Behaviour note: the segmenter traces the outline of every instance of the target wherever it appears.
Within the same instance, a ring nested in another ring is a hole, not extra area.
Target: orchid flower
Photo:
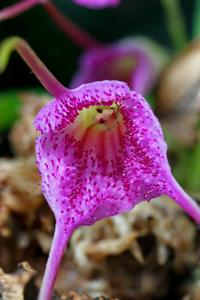
[[[178,184],[171,173],[166,154],[167,149],[161,128],[149,105],[141,95],[131,90],[126,83],[118,81],[102,81],[86,84],[72,90],[64,87],[48,70],[24,40],[17,37],[6,39],[2,44],[0,50],[0,70],[3,71],[7,65],[10,53],[15,49],[26,62],[45,88],[55,98],[49,103],[43,107],[34,120],[35,129],[40,133],[36,141],[36,149],[37,163],[42,179],[42,189],[45,197],[55,216],[56,224],[54,236],[39,297],[39,300],[50,300],[59,266],[67,243],[74,230],[81,225],[91,225],[101,219],[119,214],[129,210],[142,201],[147,201],[162,195],[167,195],[176,201],[196,222],[200,224],[200,208],[182,189]]]
[[[80,5],[82,5],[86,6],[90,8],[102,8],[110,6],[117,6],[120,2],[120,0],[74,0],[74,2]]]
[[[142,94],[146,94],[151,90],[154,85],[162,67],[166,63],[167,58],[163,50],[151,41],[145,38],[136,37],[134,38],[127,38],[115,43],[96,48],[90,49],[81,57],[79,68],[72,80],[71,87],[73,88],[85,83],[102,80],[121,80],[127,83],[129,87]]]

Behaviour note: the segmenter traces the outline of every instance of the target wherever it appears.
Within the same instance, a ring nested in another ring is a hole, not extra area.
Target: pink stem
[[[52,2],[48,1],[44,2],[44,7],[47,12],[51,17],[59,28],[77,44],[82,47],[88,49],[94,47],[100,46],[102,44],[79,27],[68,18],[62,14]]]
[[[22,0],[16,4],[10,6],[0,11],[0,21],[1,21],[13,18],[22,13],[35,6],[39,4],[42,4],[47,12],[59,28],[77,44],[81,47],[88,49],[92,47],[96,47],[101,45],[101,43],[91,36],[85,31],[83,30],[69,19],[69,18],[62,14],[53,3],[52,4],[50,0]]]
[[[19,38],[15,48],[16,50],[27,64],[41,83],[45,88],[48,92],[56,98],[60,97],[68,91],[54,76],[37,56],[33,50],[30,47],[23,39]]]
[[[169,196],[175,200],[178,205],[182,207],[191,218],[198,224],[200,224],[200,206],[183,190],[173,177],[171,177],[170,180],[170,186],[171,190],[168,195]]]
[[[55,284],[56,279],[58,271],[65,249],[73,230],[71,229],[67,234],[64,230],[62,224],[56,224],[55,231],[52,243],[50,252],[46,266],[45,272],[42,284],[40,291],[38,300],[50,300],[52,296],[54,284]]]
[[[33,7],[37,5],[43,1],[37,0],[22,0],[22,1],[8,7],[0,11],[0,21],[7,20],[15,17]]]

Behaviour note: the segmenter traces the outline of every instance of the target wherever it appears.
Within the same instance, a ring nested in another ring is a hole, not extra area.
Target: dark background
[[[167,48],[172,49],[165,24],[164,14],[159,0],[122,0],[122,4],[116,8],[100,10],[92,10],[76,5],[69,0],[56,0],[54,2],[64,13],[97,38],[103,41],[113,41],[121,38],[125,36],[136,35],[145,35],[152,38]],[[0,41],[7,36],[18,35],[26,39],[44,62],[63,84],[67,85],[69,82],[73,73],[76,69],[79,55],[85,50],[81,49],[65,36],[56,26],[41,6],[33,8],[27,12],[11,20],[5,21],[0,24]],[[10,88],[22,88],[26,87],[39,86],[38,82],[30,71],[16,53],[12,55],[12,59],[6,71],[0,78],[0,90]],[[187,24],[188,33],[190,34],[191,30],[191,23],[193,12],[194,0],[182,0],[181,4]],[[16,3],[18,1],[0,0],[0,8],[6,7],[10,4]]]

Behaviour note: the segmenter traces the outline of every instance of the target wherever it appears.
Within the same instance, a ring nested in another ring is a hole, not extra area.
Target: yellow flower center
[[[122,118],[122,117],[119,111],[119,107],[115,104],[110,105],[112,106],[94,106],[81,110],[78,115],[74,122],[73,128],[75,129],[74,134],[75,138],[80,140],[83,136],[88,129],[91,133],[97,134],[102,132],[109,131],[114,128],[121,122]]]

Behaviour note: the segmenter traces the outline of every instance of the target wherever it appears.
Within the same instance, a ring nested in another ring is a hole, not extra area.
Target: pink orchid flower
[[[78,70],[72,79],[71,88],[77,87],[84,83],[103,80],[120,80],[126,82],[129,86],[129,87],[142,94],[147,94],[153,87],[157,79],[161,69],[167,60],[163,50],[151,41],[145,38],[127,38],[115,43],[99,47],[93,48],[85,52],[80,61]]]
[[[72,0],[76,3],[80,5],[82,5],[86,6],[90,8],[102,8],[112,6],[117,6],[120,2],[120,0]]]
[[[3,43],[0,50],[0,70],[4,69],[11,51],[15,49],[27,63],[43,85],[54,97],[53,101],[43,107],[34,120],[34,125],[40,133],[36,141],[37,164],[42,178],[42,190],[55,216],[56,222],[55,232],[40,294],[38,300],[50,300],[59,266],[68,240],[75,229],[82,225],[90,225],[98,220],[118,214],[129,210],[142,201],[147,201],[162,195],[167,195],[176,201],[196,222],[200,224],[200,208],[182,189],[178,184],[171,173],[166,154],[167,149],[161,128],[149,105],[141,95],[131,90],[126,83],[118,81],[105,81],[95,82],[83,85],[76,89],[70,90],[64,87],[48,70],[24,40],[17,38],[10,38]]]

